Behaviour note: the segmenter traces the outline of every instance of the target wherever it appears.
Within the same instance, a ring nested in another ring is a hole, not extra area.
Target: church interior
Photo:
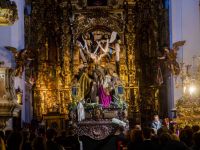
[[[0,7],[0,130],[4,132],[8,130],[35,130],[42,129],[46,131],[52,129],[69,132],[78,137],[81,150],[92,150],[103,144],[102,150],[107,150],[109,146],[108,138],[120,127],[128,131],[138,126],[143,127],[152,127],[152,122],[155,116],[160,118],[162,126],[174,124],[180,128],[200,126],[200,0],[194,0],[0,0]]]

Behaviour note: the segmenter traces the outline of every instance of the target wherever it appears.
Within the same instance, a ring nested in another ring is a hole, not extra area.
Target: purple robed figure
[[[108,108],[110,105],[112,99],[111,95],[108,95],[104,89],[102,85],[99,87],[99,96],[101,104],[103,104],[104,109],[105,108]]]

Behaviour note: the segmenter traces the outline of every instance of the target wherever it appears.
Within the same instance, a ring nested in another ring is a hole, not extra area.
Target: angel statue
[[[173,42],[173,47],[174,48],[170,49],[166,47],[164,49],[164,55],[160,57],[158,57],[158,59],[163,60],[165,60],[167,67],[172,73],[174,75],[179,75],[180,71],[179,63],[178,63],[176,59],[177,59],[177,53],[181,45],[182,47],[185,43],[185,41],[179,41],[174,43]]]
[[[31,61],[33,59],[28,57],[28,53],[27,49],[25,49],[17,50],[16,48],[8,46],[5,46],[5,47],[8,51],[12,52],[13,55],[15,59],[16,64],[15,69],[15,76],[17,76],[21,77],[24,70],[24,66],[25,66],[27,60]]]

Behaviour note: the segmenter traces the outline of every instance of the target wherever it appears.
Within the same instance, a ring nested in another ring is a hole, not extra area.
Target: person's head
[[[193,125],[192,127],[193,133],[198,132],[200,129],[200,127],[197,125]]]
[[[74,133],[74,127],[70,127],[68,130],[68,136],[72,136]]]
[[[23,131],[22,134],[23,142],[25,142],[29,140],[30,136],[30,135],[29,131]]]
[[[159,121],[159,116],[158,115],[154,115],[154,121]]]
[[[141,130],[141,125],[140,124],[136,124],[134,127],[134,129],[139,130]]]
[[[174,141],[180,141],[179,137],[175,134],[173,132],[171,135],[171,139]]]
[[[141,143],[142,142],[144,138],[143,137],[142,131],[141,130],[133,129],[132,131],[131,129],[130,138],[131,142],[136,143]]]
[[[184,142],[187,146],[191,146],[192,144],[192,140],[193,132],[191,128],[185,128],[187,129],[183,129],[180,133],[179,138],[180,136],[180,141]]]
[[[164,122],[167,123],[169,123],[169,118],[164,118]]]
[[[12,130],[6,130],[5,133],[5,139],[6,141],[12,132]]]
[[[8,150],[19,150],[22,143],[22,137],[20,132],[14,131],[9,135],[7,142],[7,144]]]
[[[108,74],[113,75],[114,71],[112,68],[109,68],[108,70]]]
[[[54,140],[54,139],[56,135],[56,131],[53,129],[48,129],[46,133],[46,136],[47,140]]]
[[[160,143],[163,144],[169,143],[172,139],[171,140],[171,135],[168,133],[164,133],[160,135]]]
[[[151,134],[152,136],[151,132],[152,134],[151,128],[146,127],[144,128],[143,129],[143,133],[144,139],[151,139]]]
[[[38,130],[38,134],[39,136],[43,136],[44,138],[45,134],[45,128],[39,128]]]
[[[167,127],[163,126],[162,128],[158,129],[157,134],[159,136],[165,133],[169,133],[169,131]]]
[[[85,73],[88,73],[88,67],[84,67],[83,70]]]
[[[44,138],[45,137],[38,137],[36,138],[35,138],[32,144],[32,149],[35,150],[46,150],[46,142]]]
[[[195,144],[199,149],[200,147],[200,132],[196,132],[195,134],[194,132],[193,139]]]
[[[61,136],[64,137],[66,136],[66,131],[65,130],[61,132]]]

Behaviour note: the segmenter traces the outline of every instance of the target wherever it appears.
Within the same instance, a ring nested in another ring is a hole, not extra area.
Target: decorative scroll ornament
[[[0,26],[6,26],[14,24],[14,22],[18,19],[18,15],[16,3],[12,1],[12,2],[5,0],[4,0],[0,2]]]
[[[11,69],[7,68],[0,68],[0,102],[0,129],[1,129],[5,128],[7,120],[15,115],[14,113],[15,109],[20,109],[21,106],[17,104],[15,91],[14,88],[13,75],[13,71]]]
[[[105,11],[104,13],[105,15],[103,17],[97,14],[96,14],[97,16],[94,15],[94,13],[92,17],[91,13],[87,13],[87,15],[79,14],[75,16],[75,38],[77,38],[80,33],[84,33],[88,30],[94,28],[94,27],[103,28],[108,27],[105,29],[110,29],[117,32],[118,33],[122,33],[123,31],[123,25],[122,14],[117,14],[119,15],[109,13],[105,14]],[[103,13],[102,10],[100,10],[98,11]]]
[[[79,136],[83,136],[84,135],[96,140],[100,140],[104,139],[110,135],[113,131],[114,128],[113,127],[112,123],[108,121],[103,121],[99,122],[95,121],[91,122],[93,121],[88,122],[87,121],[79,123],[79,127],[76,131]]]

